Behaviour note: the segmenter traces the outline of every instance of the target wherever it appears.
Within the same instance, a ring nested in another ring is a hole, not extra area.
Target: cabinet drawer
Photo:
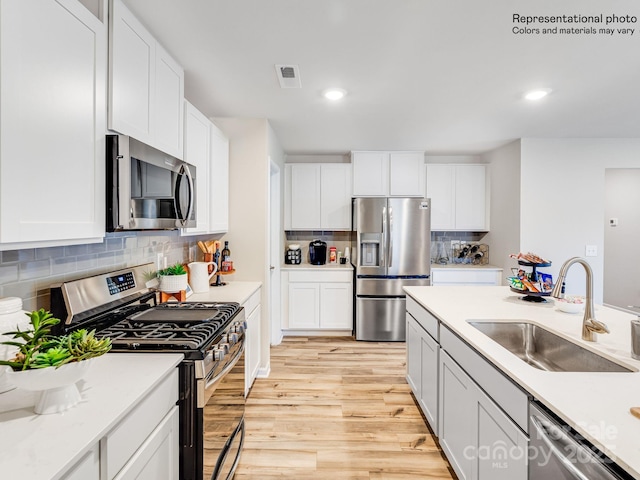
[[[251,295],[249,299],[242,304],[245,310],[245,318],[249,318],[249,317],[257,306],[260,304],[260,299],[261,289],[259,289]]]
[[[303,271],[289,271],[289,282],[316,282],[320,283],[329,282],[352,282],[353,273],[351,270],[339,271],[332,270],[328,271]]]
[[[439,321],[432,315],[423,307],[417,303],[414,299],[407,295],[406,300],[406,310],[437,342],[439,338],[438,329]]]
[[[138,448],[156,428],[171,409],[176,405],[178,398],[178,370],[176,369],[150,393],[109,433],[101,440],[101,457],[106,459],[105,467],[106,471],[105,478],[111,480],[118,473],[134,454]]]
[[[520,427],[523,431],[527,432],[528,426],[528,394],[506,377],[490,363],[458,337],[445,326],[441,326],[440,335],[440,345],[473,379]]]
[[[432,285],[501,285],[501,271],[497,270],[488,270],[484,269],[470,270],[440,269],[432,269]]]

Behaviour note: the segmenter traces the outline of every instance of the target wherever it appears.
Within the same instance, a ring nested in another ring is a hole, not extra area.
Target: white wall
[[[516,262],[508,256],[512,253],[518,253],[520,249],[520,177],[521,173],[520,164],[521,147],[520,139],[482,155],[482,161],[489,164],[490,204],[490,232],[483,238],[483,242],[489,245],[489,258],[491,264],[503,268],[504,273],[502,281],[506,285],[506,277],[511,275],[511,268],[517,266]]]
[[[640,139],[521,139],[521,225],[520,229],[521,251],[532,251],[553,261],[553,266],[546,270],[556,276],[563,262],[573,256],[585,257],[585,244],[597,245],[599,256],[587,258],[594,272],[594,295],[596,303],[602,303],[604,270],[603,263],[605,216],[605,168],[632,168],[640,166]],[[584,294],[584,276],[580,265],[572,267],[567,279],[567,293]]]
[[[270,348],[269,321],[269,299],[270,295],[268,242],[269,229],[268,220],[270,164],[269,157],[270,128],[267,119],[222,118],[213,118],[214,123],[229,137],[229,232],[221,240],[228,240],[236,273],[224,280],[237,281],[262,281],[261,302],[261,357],[260,368],[268,371]]]

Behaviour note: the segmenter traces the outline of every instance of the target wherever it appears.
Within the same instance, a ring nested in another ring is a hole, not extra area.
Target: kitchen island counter
[[[93,360],[85,378],[78,383],[82,398],[79,404],[61,413],[37,416],[33,411],[36,393],[16,389],[0,395],[0,474],[1,478],[50,480],[65,478],[67,471],[88,452],[109,432],[144,398],[153,391],[173,371],[183,358],[183,354],[143,354],[109,353]]]
[[[630,322],[635,316],[611,308],[596,306],[596,318],[608,325],[612,333],[597,335],[597,343],[582,341],[581,336],[582,314],[567,314],[557,310],[551,297],[546,303],[531,303],[522,300],[522,296],[513,294],[508,287],[405,287],[406,293],[510,378],[556,414],[633,476],[640,479],[640,420],[630,413],[630,407],[640,406],[640,362],[632,358],[630,352]],[[623,373],[551,372],[539,370],[527,364],[469,324],[468,320],[489,321],[532,321],[582,346],[614,361],[630,367],[635,372]]]

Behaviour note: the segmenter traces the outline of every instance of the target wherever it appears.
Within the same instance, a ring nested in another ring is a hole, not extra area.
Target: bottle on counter
[[[229,241],[225,241],[224,247],[221,253],[221,270],[225,272],[232,271],[232,267],[231,254],[229,247]]]
[[[330,247],[329,262],[334,264],[337,263],[337,254],[335,245]]]

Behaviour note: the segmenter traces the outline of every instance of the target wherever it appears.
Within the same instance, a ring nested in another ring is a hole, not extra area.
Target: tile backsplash
[[[197,254],[197,237],[181,237],[178,231],[163,231],[161,232],[126,232],[108,233],[102,243],[86,244],[45,248],[33,248],[0,252],[0,297],[18,296],[23,299],[23,309],[28,311],[40,308],[50,308],[49,288],[54,284],[65,281],[69,281],[132,266],[153,262],[155,268],[159,253],[166,258],[169,265],[189,260]]]

